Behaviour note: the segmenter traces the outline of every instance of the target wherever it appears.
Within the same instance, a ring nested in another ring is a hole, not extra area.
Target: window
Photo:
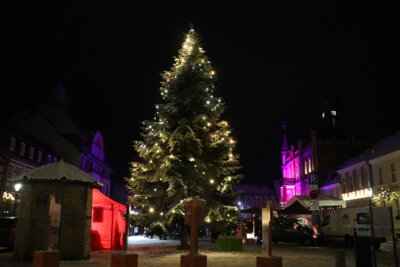
[[[14,152],[16,143],[16,139],[13,137],[11,137],[10,141],[10,145],[9,150],[13,152]]]
[[[322,118],[325,118],[325,113],[323,111],[322,116]]]
[[[47,162],[50,163],[52,159],[52,157],[49,153],[47,157]]]
[[[93,222],[103,222],[103,208],[101,207],[94,207],[93,210]]]
[[[391,163],[391,170],[392,182],[395,182],[396,180],[396,174],[395,167],[394,163]]]
[[[304,174],[308,174],[308,170],[307,161],[305,161],[304,164]]]
[[[42,151],[38,151],[38,158],[37,160],[40,164],[42,160]]]
[[[349,191],[352,192],[354,191],[354,183],[353,176],[349,176]]]
[[[308,172],[311,173],[312,172],[311,159],[310,157],[308,160]]]
[[[382,184],[383,184],[383,180],[382,169],[380,166],[378,169],[379,179],[379,183]]]
[[[359,181],[356,169],[353,169],[353,175],[354,183],[354,187],[355,191],[361,189],[360,185],[360,181]]]
[[[20,151],[20,153],[19,154],[23,156],[25,153],[25,148],[26,146],[24,142],[21,142]]]
[[[31,145],[29,155],[29,159],[33,160],[34,156],[34,149]]]
[[[360,169],[360,176],[361,188],[366,188],[368,187],[368,183],[366,175],[365,176],[365,171],[363,166],[361,166]]]
[[[336,110],[332,110],[331,113],[332,116],[336,116]]]

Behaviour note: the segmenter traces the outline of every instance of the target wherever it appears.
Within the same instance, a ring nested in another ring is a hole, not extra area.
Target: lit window
[[[14,152],[16,143],[16,139],[13,137],[11,137],[9,150],[13,152]]]
[[[21,142],[20,152],[20,156],[21,154],[23,156],[25,153],[25,146],[26,146],[24,142]]]
[[[332,110],[331,113],[332,116],[336,116],[336,110]]]
[[[311,173],[312,171],[311,160],[309,157],[308,162],[308,172]]]
[[[30,147],[29,158],[29,159],[33,160],[34,156],[34,148],[32,147]]]
[[[325,118],[325,113],[323,111],[322,116],[322,118]]]
[[[308,170],[307,161],[305,161],[304,164],[304,173],[307,174],[308,174]]]

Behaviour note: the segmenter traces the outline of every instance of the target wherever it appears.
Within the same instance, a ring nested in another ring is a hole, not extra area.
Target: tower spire
[[[285,121],[284,123],[283,121],[282,126],[283,132],[283,136],[282,151],[287,151],[288,149],[287,133],[287,127],[288,127]]]

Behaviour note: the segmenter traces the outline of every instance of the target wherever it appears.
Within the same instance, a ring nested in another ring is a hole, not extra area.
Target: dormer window
[[[10,141],[10,145],[9,150],[13,152],[14,152],[16,143],[16,138],[12,137],[11,137]]]
[[[41,163],[42,157],[42,151],[38,151],[38,158],[37,160],[40,164]]]
[[[25,153],[25,150],[26,146],[24,142],[21,142],[20,150],[20,154],[22,157]]]
[[[30,147],[29,158],[29,159],[33,160],[34,156],[34,147]]]

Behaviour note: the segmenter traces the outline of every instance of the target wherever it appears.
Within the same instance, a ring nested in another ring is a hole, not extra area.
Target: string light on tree
[[[238,156],[235,152],[235,142],[232,136],[230,127],[226,121],[221,120],[221,116],[225,109],[225,105],[217,95],[215,90],[216,72],[201,45],[199,35],[192,28],[186,35],[181,48],[170,70],[163,72],[160,90],[162,102],[155,104],[155,115],[152,121],[143,121],[142,140],[135,142],[135,149],[141,159],[132,163],[131,176],[136,178],[127,180],[129,191],[141,197],[131,198],[135,207],[142,207],[142,213],[136,215],[147,223],[146,227],[150,229],[168,228],[168,223],[182,221],[185,205],[192,197],[201,196],[205,202],[209,227],[224,224],[224,229],[231,225],[236,226],[234,208],[228,208],[234,206],[234,193],[232,187],[242,177],[237,173],[240,168]]]

